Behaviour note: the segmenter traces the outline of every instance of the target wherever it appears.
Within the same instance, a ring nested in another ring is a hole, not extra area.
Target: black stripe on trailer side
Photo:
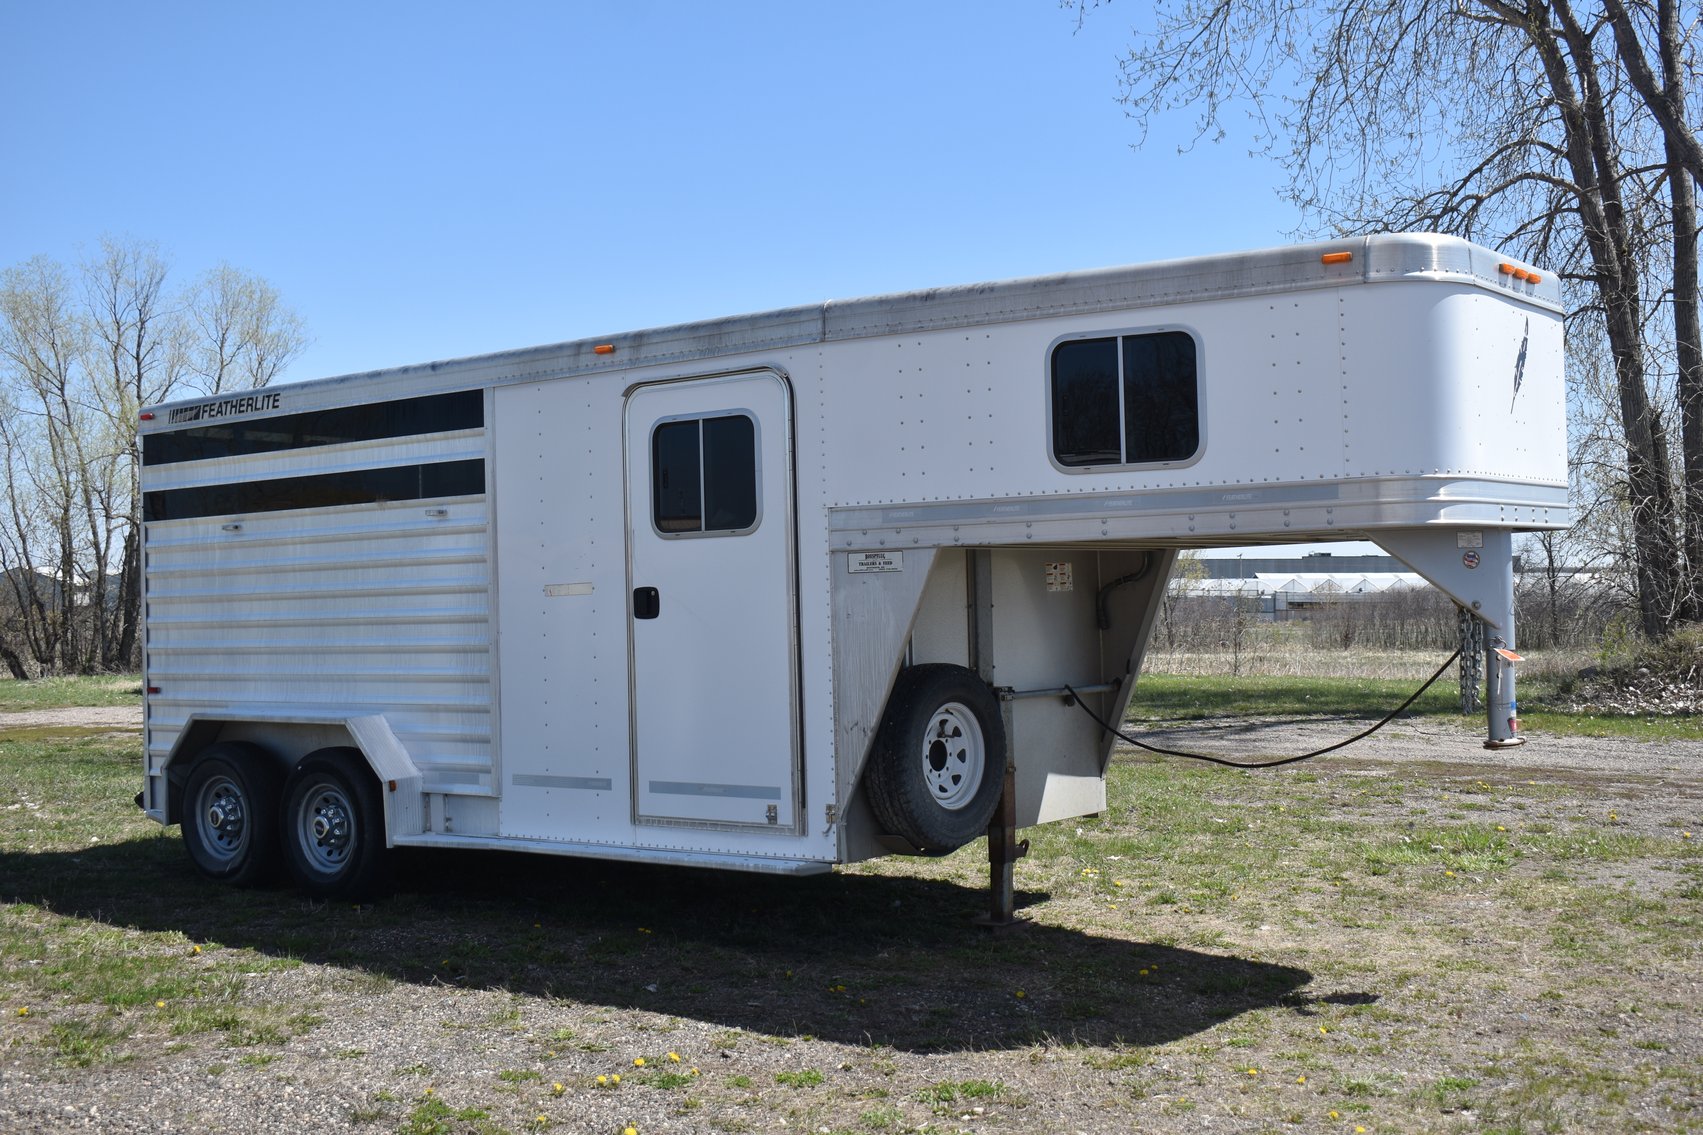
[[[398,501],[409,501],[482,494],[485,490],[485,460],[471,459],[154,491],[144,493],[144,521],[156,521]]]
[[[484,426],[484,398],[481,389],[258,418],[251,418],[146,434],[142,438],[142,464],[160,465],[353,442],[480,428]]]

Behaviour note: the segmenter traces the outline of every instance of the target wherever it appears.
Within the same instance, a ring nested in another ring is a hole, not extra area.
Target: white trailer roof
[[[1317,288],[1423,280],[1471,284],[1556,313],[1563,310],[1557,277],[1460,238],[1435,234],[1390,234],[918,291],[822,303],[290,384],[293,404],[301,408],[323,390],[326,404],[349,399],[348,385],[399,386],[418,394],[485,383],[520,382],[861,338],[1207,300],[1293,292]],[[142,423],[142,432],[170,428],[166,415]],[[1324,254],[1350,252],[1346,262],[1323,263]],[[170,402],[172,407],[221,400],[224,396]]]

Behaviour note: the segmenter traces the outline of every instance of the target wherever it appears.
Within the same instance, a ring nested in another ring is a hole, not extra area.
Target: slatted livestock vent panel
[[[485,491],[485,392],[472,391],[226,425],[218,424],[148,438],[147,565],[146,669],[150,690],[145,734],[150,772],[157,772],[190,719],[297,721],[303,726],[382,712],[419,767],[427,790],[491,791],[493,743],[489,499]],[[279,397],[265,392],[230,400],[234,403]]]

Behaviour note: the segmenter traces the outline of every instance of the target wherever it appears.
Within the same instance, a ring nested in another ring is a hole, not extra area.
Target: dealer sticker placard
[[[856,574],[886,572],[898,572],[903,570],[903,554],[900,550],[889,552],[856,552],[847,554],[849,573]]]

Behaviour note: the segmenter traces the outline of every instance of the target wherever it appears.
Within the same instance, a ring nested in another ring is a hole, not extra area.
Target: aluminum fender
[[[346,725],[358,750],[362,753],[380,782],[385,813],[387,846],[394,846],[398,836],[418,835],[424,831],[423,777],[383,714],[347,718]]]
[[[219,740],[243,740],[255,742],[274,756],[282,767],[292,767],[311,751],[329,746],[350,745],[358,750],[381,785],[385,811],[387,847],[424,831],[423,776],[384,715],[323,715],[229,716],[213,714],[190,714],[159,771],[161,775],[148,777],[154,794],[147,798],[146,814],[160,823],[177,822],[177,802],[169,798],[184,761]]]

